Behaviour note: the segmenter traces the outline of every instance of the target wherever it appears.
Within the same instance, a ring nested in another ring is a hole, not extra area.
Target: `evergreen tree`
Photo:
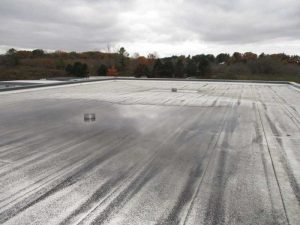
[[[175,64],[174,73],[175,73],[175,77],[180,78],[182,78],[184,75],[184,67],[183,60],[180,58],[178,58]]]
[[[138,64],[134,71],[134,76],[139,78],[140,77],[144,76],[148,77],[149,75],[149,71],[148,67],[144,64]]]
[[[72,65],[67,65],[66,69],[65,69],[67,73],[78,77],[87,77],[88,75],[88,68],[87,64],[84,64],[80,62],[76,62]]]
[[[162,67],[163,65],[160,59],[155,59],[153,68],[152,73],[152,77],[160,77],[162,73]]]
[[[106,76],[107,74],[108,69],[106,65],[102,64],[101,64],[97,71],[97,75],[100,76]]]
[[[195,77],[197,74],[197,66],[194,60],[190,59],[188,59],[188,60],[185,71],[186,71],[186,74],[190,77]]]

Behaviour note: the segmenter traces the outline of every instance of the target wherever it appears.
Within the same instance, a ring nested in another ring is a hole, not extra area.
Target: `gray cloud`
[[[198,34],[203,40],[211,42],[232,43],[251,43],[265,41],[278,38],[300,39],[300,34],[299,30],[300,26],[300,15],[299,17],[300,2],[295,0],[277,0],[253,1],[240,0],[236,1],[227,1],[227,4],[219,4],[220,1],[213,2],[205,1],[196,9],[193,4],[186,4],[179,19],[182,23],[182,28],[190,30]]]
[[[0,49],[12,47],[27,48],[59,49],[70,51],[100,50],[105,48],[107,44],[123,45],[131,51],[137,51],[144,53],[151,51],[158,51],[161,55],[176,54],[191,54],[206,51],[212,53],[223,51],[231,52],[236,50],[265,51],[279,51],[294,54],[300,54],[300,2],[296,0],[213,0],[160,0],[156,1],[138,0],[61,0],[2,0],[0,6]]]

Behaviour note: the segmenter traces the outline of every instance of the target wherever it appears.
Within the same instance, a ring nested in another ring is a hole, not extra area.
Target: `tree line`
[[[125,48],[121,47],[118,51],[111,53],[96,52],[98,51],[80,53],[59,51],[48,53],[41,49],[37,49],[32,51],[18,51],[14,49],[8,50],[6,54],[0,56],[0,79],[3,79],[3,70],[8,74],[12,73],[16,74],[27,73],[31,72],[36,74],[40,72],[42,76],[73,76],[77,77],[98,76],[128,76],[158,78],[203,78],[226,79],[264,79],[268,80],[277,79],[300,81],[300,56],[296,55],[288,55],[283,53],[277,54],[263,54],[258,55],[251,52],[242,53],[236,52],[232,54],[222,53],[217,55],[207,54],[202,54],[191,56],[176,56],[160,58],[154,52],[145,57],[135,53],[131,58]],[[29,77],[29,79],[34,79],[34,77]]]

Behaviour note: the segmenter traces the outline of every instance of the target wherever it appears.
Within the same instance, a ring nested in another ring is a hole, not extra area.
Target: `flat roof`
[[[287,84],[241,83],[178,81],[122,80],[108,80],[98,82],[2,92],[0,98],[0,224],[221,224],[300,224],[300,90]],[[177,92],[172,92],[171,88],[177,88]]]

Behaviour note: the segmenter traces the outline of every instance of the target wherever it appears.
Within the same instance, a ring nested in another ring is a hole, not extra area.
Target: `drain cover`
[[[86,122],[95,121],[96,119],[95,113],[87,113],[85,114],[84,115],[84,121]]]

